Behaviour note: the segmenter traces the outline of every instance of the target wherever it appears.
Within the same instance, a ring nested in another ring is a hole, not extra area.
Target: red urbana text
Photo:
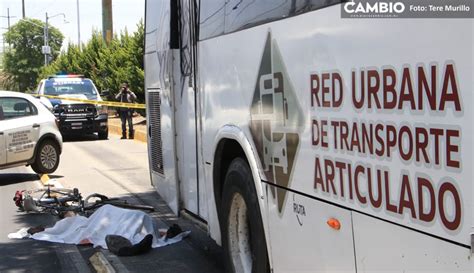
[[[353,69],[351,73],[351,99],[353,107],[357,110],[368,109],[400,111],[404,109],[412,111],[425,111],[442,112],[449,108],[456,112],[462,112],[462,107],[455,67],[453,63],[446,63],[442,69],[437,64],[433,64],[428,67],[420,66],[413,68],[407,66],[403,67],[399,73],[392,67],[386,67],[382,69],[372,68]],[[345,86],[343,78],[339,71],[333,71],[310,75],[311,107],[336,109],[342,106],[345,94]]]

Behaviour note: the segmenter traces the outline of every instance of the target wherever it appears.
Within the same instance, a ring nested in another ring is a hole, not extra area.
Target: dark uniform
[[[126,122],[128,122],[129,132],[129,138],[132,139],[134,138],[134,134],[132,116],[133,110],[129,108],[125,108],[121,107],[118,109],[121,120],[122,126],[122,139],[126,139]],[[122,88],[118,94],[116,95],[116,99],[121,101],[119,102],[130,103],[135,103],[137,98],[135,94],[130,90],[128,88],[128,84],[123,84]]]

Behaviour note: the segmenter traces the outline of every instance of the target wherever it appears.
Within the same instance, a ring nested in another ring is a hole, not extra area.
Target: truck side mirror
[[[101,91],[100,95],[104,97],[108,97],[110,95],[110,91],[108,90],[105,90]]]

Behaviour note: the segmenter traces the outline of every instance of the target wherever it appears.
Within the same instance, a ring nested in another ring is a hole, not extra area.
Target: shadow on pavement
[[[0,209],[2,217],[0,235],[1,233],[0,244],[0,272],[62,272],[64,267],[60,263],[60,259],[57,254],[56,245],[51,243],[35,241],[30,239],[8,239],[7,234],[16,232],[22,228],[36,227],[37,225],[50,226],[57,220],[52,215],[27,213],[18,210],[14,203],[13,198],[17,185],[11,185],[2,187],[3,196],[2,205]],[[16,183],[38,180],[38,176],[33,174],[24,174],[20,175],[0,174],[1,178],[8,177],[13,177]],[[18,190],[34,188],[32,184],[26,183],[18,184]]]
[[[59,259],[54,255],[55,251],[55,245],[52,243],[24,239],[26,240],[11,240],[11,242],[0,244],[0,272],[60,272]]]
[[[45,213],[25,212],[18,210],[17,215],[12,218],[13,222],[19,224],[20,226],[27,227],[27,228],[39,226],[48,227],[52,226],[55,222],[59,220],[59,218],[53,216]],[[16,232],[16,230],[15,230],[11,232]]]
[[[85,135],[64,135],[63,137],[63,141],[66,142],[78,142],[95,141],[102,141],[104,140],[99,140],[97,135],[95,134],[89,134]]]
[[[0,186],[4,186],[21,183],[35,181],[39,179],[39,177],[37,174],[27,173],[1,173],[0,176]]]
[[[57,179],[65,177],[62,175],[58,175],[50,174],[48,175],[50,179]]]

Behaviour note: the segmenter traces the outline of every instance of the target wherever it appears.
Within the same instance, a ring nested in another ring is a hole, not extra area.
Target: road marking
[[[44,174],[40,176],[40,179],[43,185],[49,184],[48,183],[48,182],[50,179],[48,175],[46,174]]]
[[[57,188],[64,188],[62,184],[56,179],[52,179],[46,174],[44,174],[40,176],[40,179],[42,186],[49,186],[47,185]]]

